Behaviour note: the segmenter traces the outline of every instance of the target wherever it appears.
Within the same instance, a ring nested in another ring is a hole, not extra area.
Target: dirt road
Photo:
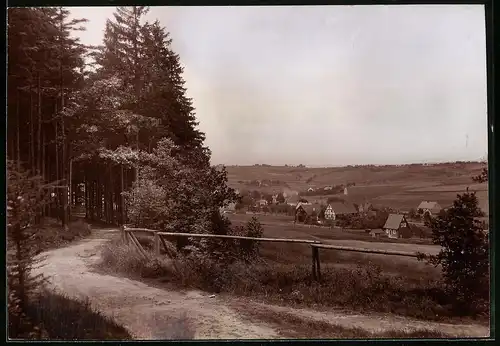
[[[332,311],[324,312],[294,309],[267,305],[255,302],[248,302],[242,307],[237,298],[212,296],[204,292],[194,291],[179,292],[159,289],[140,282],[121,277],[98,273],[92,270],[92,265],[99,260],[99,247],[119,231],[110,229],[106,230],[94,231],[91,237],[67,247],[46,252],[46,265],[39,270],[50,278],[51,285],[67,295],[83,299],[88,298],[93,306],[103,313],[113,318],[128,329],[136,339],[165,339],[169,337],[178,320],[184,316],[191,320],[196,329],[195,339],[270,339],[284,337],[277,327],[258,320],[246,317],[239,313],[237,308],[282,310],[309,319],[319,319],[347,327],[355,325],[371,331],[375,330],[417,328],[437,329],[444,333],[460,336],[466,335],[479,337],[489,335],[489,328],[481,326],[469,326],[417,321],[401,317],[349,314]]]

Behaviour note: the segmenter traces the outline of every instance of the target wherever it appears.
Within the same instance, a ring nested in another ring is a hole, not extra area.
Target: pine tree
[[[41,259],[35,257],[37,253],[38,240],[37,236],[40,205],[46,202],[46,194],[43,188],[41,177],[37,176],[32,176],[16,162],[8,160],[7,165],[8,180],[7,199],[8,224],[7,229],[7,269],[9,301],[9,334],[16,336],[24,334],[30,331],[32,327],[26,319],[26,310],[28,301],[31,295],[46,281],[42,275],[33,275],[32,270],[41,263]]]

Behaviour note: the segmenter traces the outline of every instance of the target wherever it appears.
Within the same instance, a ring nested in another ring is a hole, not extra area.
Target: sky
[[[231,165],[268,164],[281,165],[336,166],[354,164],[397,164],[481,159],[487,152],[486,48],[484,7],[479,5],[441,5],[393,6],[278,6],[242,7],[151,7],[146,20],[157,20],[170,32],[173,50],[180,55],[188,96],[192,98],[200,128],[206,135],[206,144],[212,151],[212,163]],[[115,7],[75,7],[70,9],[74,17],[89,19],[86,32],[76,32],[83,44],[101,44],[106,20],[112,17]]]

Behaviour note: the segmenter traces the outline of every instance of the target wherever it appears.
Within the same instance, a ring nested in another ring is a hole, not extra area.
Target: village
[[[268,215],[267,219],[273,215],[286,215],[291,225],[305,225],[335,229],[361,229],[372,238],[407,239],[411,238],[428,239],[432,237],[431,229],[426,225],[426,221],[447,210],[450,205],[442,206],[439,202],[424,200],[409,209],[396,209],[371,203],[367,198],[362,198],[359,204],[354,201],[360,201],[359,197],[353,200],[349,194],[349,189],[355,183],[349,183],[336,186],[329,185],[319,188],[310,187],[304,192],[292,192],[282,191],[273,193],[262,193],[258,191],[243,190],[235,189],[236,193],[239,197],[239,202],[229,203],[220,209],[221,213],[226,215],[243,214],[263,217]],[[488,228],[487,217],[480,218],[483,224],[483,229],[487,232]],[[488,213],[487,207],[483,205],[484,213]]]

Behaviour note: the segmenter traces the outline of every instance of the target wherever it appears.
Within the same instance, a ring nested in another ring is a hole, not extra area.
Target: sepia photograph
[[[7,336],[9,340],[110,340],[437,339],[490,338],[491,215],[488,188],[488,137],[494,130],[488,124],[486,26],[484,5],[320,5],[316,6],[244,6],[8,7],[7,12],[6,228]]]

